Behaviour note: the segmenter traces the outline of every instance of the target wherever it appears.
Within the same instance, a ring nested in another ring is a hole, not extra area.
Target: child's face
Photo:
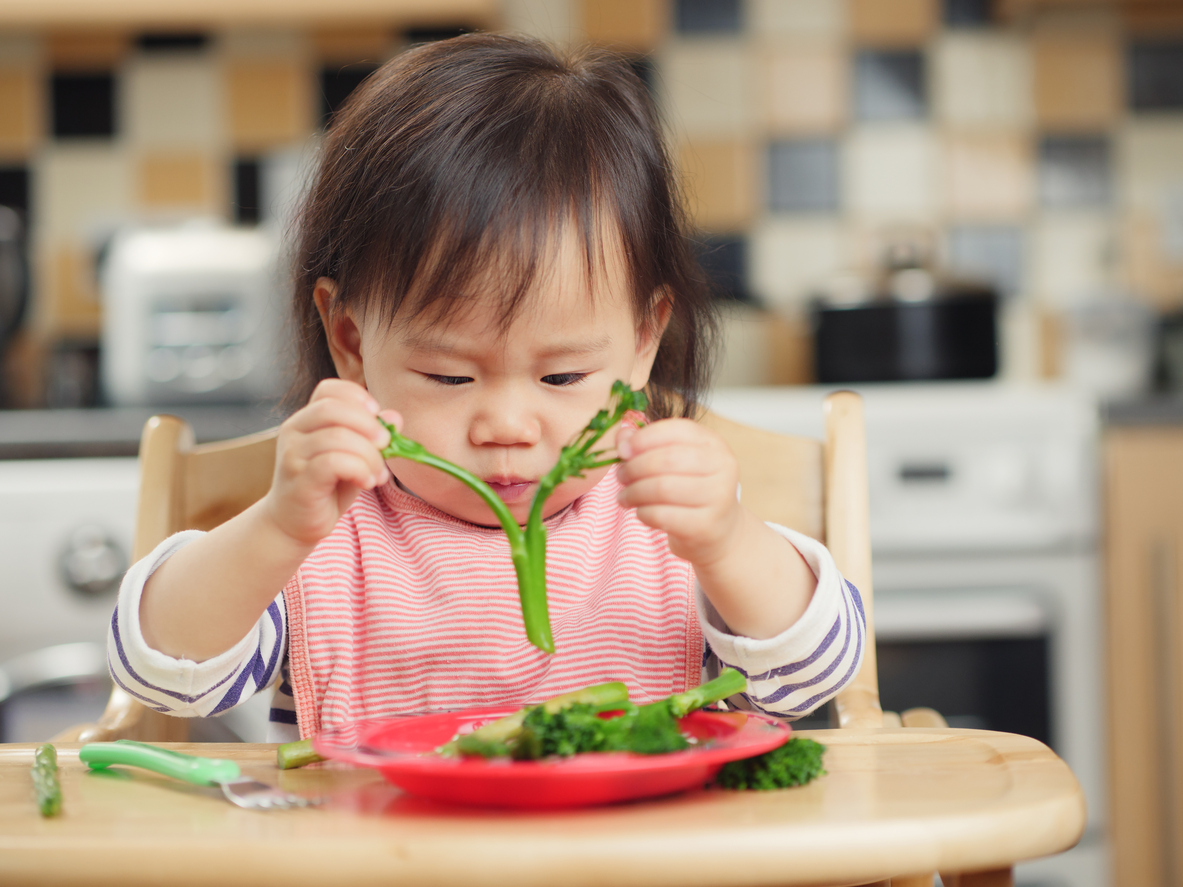
[[[330,344],[339,375],[364,385],[384,409],[395,409],[404,417],[403,433],[442,457],[464,467],[491,485],[521,522],[525,522],[538,480],[556,462],[559,452],[607,402],[612,381],[623,378],[635,389],[646,385],[660,335],[639,326],[630,304],[628,279],[618,246],[605,251],[606,264],[594,277],[594,290],[590,295],[582,244],[568,229],[547,274],[542,274],[507,330],[500,325],[495,299],[444,323],[412,322],[390,326],[374,311],[353,317],[347,312],[329,322]],[[402,485],[438,509],[474,524],[495,524],[494,515],[467,487],[436,469],[403,460],[392,460],[389,466]],[[553,514],[590,489],[609,469],[603,468],[563,483],[547,501],[545,515]],[[604,448],[613,446],[615,429],[601,441]]]

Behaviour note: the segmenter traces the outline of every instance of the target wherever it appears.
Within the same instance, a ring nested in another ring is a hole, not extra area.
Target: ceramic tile
[[[825,139],[785,140],[773,142],[768,149],[768,207],[775,212],[819,212],[836,211],[839,206],[839,153],[836,141]]]
[[[762,78],[770,129],[779,133],[833,133],[846,121],[849,90],[847,53],[837,45],[796,43],[788,45],[781,44],[768,55],[765,64],[766,75]]]
[[[1111,200],[1111,170],[1109,138],[1102,136],[1047,136],[1040,140],[1038,166],[1040,204],[1049,208],[1074,208],[1103,207]]]
[[[939,149],[933,134],[923,126],[887,125],[856,129],[845,145],[842,182],[845,206],[857,215],[901,221],[929,220],[936,211],[939,161]]]
[[[863,121],[889,121],[922,119],[927,115],[928,95],[926,79],[926,59],[920,50],[859,50],[855,58],[854,79],[854,107],[856,119]]]
[[[943,0],[942,7],[942,19],[947,26],[964,28],[969,27],[986,27],[994,22],[994,0]]]
[[[387,23],[373,23],[366,26],[318,29],[311,32],[310,37],[313,52],[321,61],[338,65],[347,65],[361,63],[380,64],[390,57],[394,49],[394,34]]]
[[[114,75],[108,72],[57,72],[50,80],[51,130],[54,138],[109,138],[114,136],[118,127],[118,118]]]
[[[778,39],[783,36],[821,38],[839,38],[846,34],[848,13],[846,0],[747,0],[747,13],[750,29],[754,35]]]
[[[1122,224],[1122,252],[1126,280],[1135,294],[1163,309],[1177,309],[1183,301],[1183,252],[1170,242],[1170,235],[1157,214],[1144,211],[1135,211],[1128,214]]]
[[[1133,42],[1127,49],[1128,91],[1128,105],[1135,111],[1166,111],[1183,109],[1183,41],[1177,40],[1168,42],[1146,40]]]
[[[192,147],[211,147],[223,144],[226,138],[224,122],[223,87],[220,68],[206,54],[153,54],[137,57],[125,67],[121,81],[122,116],[130,142],[137,146],[151,148]]]
[[[575,0],[504,0],[501,4],[502,26],[507,30],[528,34],[559,46],[585,42],[587,38],[583,32],[582,19],[582,3]]]
[[[101,324],[101,307],[95,282],[93,259],[93,251],[71,242],[52,242],[37,250],[34,258],[39,297],[32,302],[31,326],[47,338],[66,338],[97,339]]]
[[[273,61],[252,61],[234,60],[225,66],[230,137],[235,148],[242,150],[257,150],[293,142],[306,136],[313,127],[313,100],[311,80],[303,66],[294,61],[277,59]]]
[[[853,39],[860,44],[870,46],[913,46],[924,43],[936,30],[939,17],[939,0],[850,0],[850,28]]]
[[[375,64],[368,63],[345,65],[333,65],[322,68],[319,77],[321,107],[319,120],[321,128],[327,128],[333,115],[355,89],[378,68]]]
[[[6,206],[23,213],[29,209],[29,172],[27,166],[6,164],[0,166],[0,206]]]
[[[231,218],[237,224],[257,224],[260,220],[260,163],[258,158],[237,158],[234,163],[232,175]]]
[[[742,0],[673,0],[673,20],[674,28],[678,33],[706,35],[717,34],[737,34],[743,29],[743,9]]]
[[[1033,182],[1031,150],[1028,138],[1024,135],[995,132],[947,133],[944,144],[946,177],[945,189],[948,211],[953,218],[972,220],[1001,219],[1017,219],[1032,206]]]
[[[712,284],[713,289],[718,297],[736,301],[750,301],[752,297],[747,278],[748,244],[745,236],[728,235],[703,237],[698,254],[698,261]]]
[[[782,218],[767,218],[758,223],[751,233],[749,271],[752,289],[757,297],[771,307],[784,309],[803,306],[814,293],[846,264],[844,232],[838,222],[829,220],[790,220]]]
[[[668,5],[660,0],[582,0],[580,8],[583,33],[590,42],[630,51],[644,53],[652,51],[662,40],[670,27]]]
[[[936,115],[943,122],[959,126],[1021,127],[1029,125],[1034,118],[1030,56],[1026,41],[1008,34],[947,32],[937,41],[933,58],[934,67],[932,85]]]
[[[719,141],[698,140],[683,145],[680,152],[680,161],[693,221],[703,231],[722,232],[742,230],[751,222],[756,202],[756,171],[752,147],[747,143],[733,140]]]
[[[671,125],[692,138],[702,137],[731,138],[747,134],[753,130],[756,103],[753,64],[749,49],[738,41],[680,41],[665,48],[658,57],[663,107],[667,108]]]
[[[1113,225],[1103,213],[1059,213],[1045,216],[1036,222],[1033,233],[1032,254],[1034,295],[1040,302],[1058,307],[1066,307],[1094,297],[1112,288],[1114,274],[1113,261],[1116,249]]]
[[[1163,210],[1163,199],[1183,185],[1183,121],[1167,119],[1152,120],[1142,119],[1128,122],[1118,131],[1116,151],[1119,201],[1126,206],[1158,213]]]
[[[1032,41],[1035,104],[1038,123],[1046,130],[1094,130],[1107,128],[1117,120],[1122,106],[1122,74],[1116,34],[1066,33],[1049,32],[1036,35]]]
[[[42,113],[42,79],[29,67],[0,67],[0,157],[24,157],[32,150],[41,137],[43,128]]]
[[[50,66],[55,70],[93,71],[114,68],[120,64],[129,50],[129,35],[122,31],[94,28],[82,30],[53,30],[45,37],[45,52]]]
[[[197,31],[189,32],[148,32],[139,34],[133,42],[136,49],[145,54],[156,55],[191,55],[203,53],[211,47],[213,41],[208,33]]]
[[[243,28],[234,28],[219,34],[219,49],[225,56],[242,60],[275,59],[291,59],[300,58],[310,53],[310,35],[301,29],[268,28],[261,29]]]
[[[126,218],[133,204],[130,170],[125,152],[107,144],[81,144],[57,144],[41,152],[33,169],[32,203],[38,218],[39,236],[54,240],[72,241],[89,236]]]
[[[988,281],[1007,297],[1013,297],[1023,289],[1025,235],[1023,229],[1016,225],[956,225],[948,230],[945,265],[951,274]]]
[[[43,63],[44,43],[39,34],[29,32],[9,31],[0,31],[0,65],[24,66],[28,65],[35,66]]]
[[[483,29],[477,21],[465,24],[436,26],[432,25],[407,27],[402,33],[403,41],[409,45],[415,45],[436,42],[449,39]]]
[[[135,163],[136,190],[139,205],[149,209],[180,209],[212,212],[220,210],[214,160],[207,155],[188,153],[158,153],[140,156]]]

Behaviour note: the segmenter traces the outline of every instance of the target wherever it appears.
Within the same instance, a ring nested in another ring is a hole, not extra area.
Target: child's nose
[[[470,429],[470,438],[473,444],[478,446],[488,444],[504,446],[537,444],[541,438],[541,425],[536,417],[523,410],[507,407],[486,410],[476,417]]]

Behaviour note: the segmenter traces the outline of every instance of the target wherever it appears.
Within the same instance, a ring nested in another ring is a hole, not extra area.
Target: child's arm
[[[616,446],[624,461],[618,475],[624,487],[619,499],[623,506],[636,508],[639,520],[667,533],[672,553],[692,563],[704,594],[733,633],[755,639],[774,638],[796,623],[807,609],[817,583],[813,570],[793,545],[745,509],[737,499],[738,468],[734,455],[719,435],[690,420],[678,419],[657,422],[637,430],[622,427]]]
[[[384,483],[390,476],[378,449],[389,441],[389,433],[377,420],[378,405],[362,386],[333,378],[320,383],[307,405],[282,424],[278,438],[275,470],[269,494],[242,513],[177,551],[149,578],[140,603],[140,624],[144,639],[153,648],[173,657],[202,661],[230,649],[246,635],[319,540],[327,536],[358,493]],[[388,419],[401,426],[398,414],[386,413]]]

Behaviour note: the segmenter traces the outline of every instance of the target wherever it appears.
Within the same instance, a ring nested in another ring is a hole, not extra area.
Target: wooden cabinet
[[[1110,807],[1116,887],[1174,887],[1183,883],[1183,427],[1113,427],[1105,435],[1106,528],[1105,549],[1111,799]]]

